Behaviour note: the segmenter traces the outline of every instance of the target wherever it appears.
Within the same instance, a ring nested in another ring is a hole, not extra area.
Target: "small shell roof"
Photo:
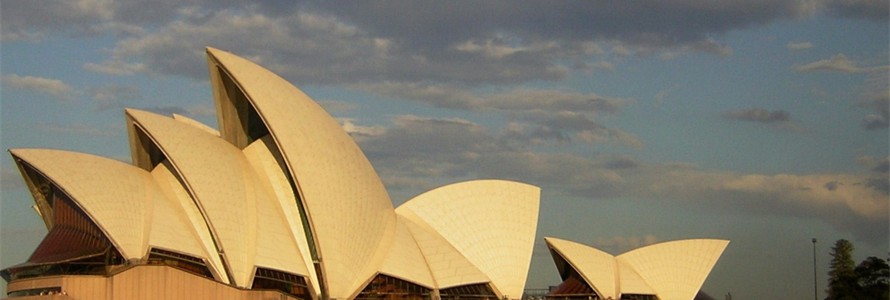
[[[633,250],[618,256],[617,258],[637,270],[640,276],[656,291],[661,299],[693,299],[701,287],[710,272],[729,243],[727,240],[707,239],[688,239],[655,244]]]
[[[694,239],[665,242],[639,248],[617,256],[613,256],[589,246],[556,238],[546,237],[548,246],[580,273],[587,283],[604,297],[620,298],[624,294],[650,294],[664,300],[683,299],[693,299],[727,245],[730,241],[711,239]]]

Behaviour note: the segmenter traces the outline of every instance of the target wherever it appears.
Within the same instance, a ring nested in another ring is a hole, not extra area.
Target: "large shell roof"
[[[391,201],[382,183],[370,163],[353,140],[331,116],[301,91],[277,75],[249,61],[224,51],[208,48],[211,72],[218,72],[211,80],[227,80],[224,76],[236,83],[244,97],[222,99],[229,91],[215,91],[218,107],[238,99],[245,99],[263,121],[283,157],[289,172],[296,184],[308,217],[330,297],[347,298],[373,275],[384,256],[382,249],[388,249],[393,237],[396,220]],[[226,137],[229,128],[238,126],[234,123],[245,116],[222,114],[220,122],[224,138],[235,139],[240,137]],[[222,83],[217,83],[215,89],[225,88]]]
[[[52,209],[34,182],[50,182],[80,207],[125,258],[135,263],[144,262],[153,249],[175,252],[202,260],[216,281],[249,289],[259,268],[305,277],[313,297],[352,299],[377,275],[387,275],[435,290],[473,284],[488,284],[498,297],[520,298],[526,280],[536,231],[540,189],[527,184],[498,180],[479,180],[448,185],[423,194],[394,209],[381,180],[355,142],[330,115],[304,93],[280,77],[254,63],[224,51],[207,48],[208,62],[220,131],[183,116],[168,117],[129,108],[125,113],[133,164],[85,154],[56,150],[30,149],[10,149],[43,215],[52,215]],[[629,265],[638,262],[629,256]]]
[[[420,195],[402,205],[397,209],[397,213],[413,221],[426,224],[467,257],[469,261],[490,278],[493,286],[506,296],[512,298],[518,298],[522,295],[530,262],[536,231],[540,192],[538,187],[516,182],[501,180],[475,180],[441,187]],[[480,234],[480,229],[484,229],[485,234]]]

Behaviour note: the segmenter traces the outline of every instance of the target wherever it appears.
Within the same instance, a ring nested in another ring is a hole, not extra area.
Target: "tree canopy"
[[[890,267],[885,260],[875,257],[869,257],[862,261],[859,265],[855,265],[852,255],[854,248],[850,241],[842,239],[835,242],[830,253],[832,257],[829,274],[826,300],[883,299],[890,299]]]

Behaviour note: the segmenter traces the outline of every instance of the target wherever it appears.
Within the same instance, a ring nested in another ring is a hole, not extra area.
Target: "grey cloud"
[[[270,17],[251,10],[242,11],[226,10],[201,18],[170,23],[152,33],[124,40],[118,44],[113,54],[118,60],[133,57],[143,58],[146,71],[152,72],[178,74],[199,78],[206,75],[201,50],[206,45],[222,48],[252,59],[291,79],[307,84],[315,83],[376,82],[390,80],[411,82],[419,79],[466,84],[513,83],[531,80],[556,80],[567,75],[566,69],[536,55],[514,55],[501,59],[489,59],[479,54],[465,53],[450,49],[440,49],[430,52],[417,52],[406,48],[406,44],[370,35],[361,29],[342,22],[331,16],[298,11],[290,15]]]
[[[96,29],[101,23],[111,21],[113,14],[110,7],[97,1],[42,1],[12,0],[3,2],[3,8],[0,12],[0,19],[2,23],[2,40],[38,39],[48,32],[66,32],[77,35],[92,33],[96,33]]]
[[[869,73],[865,84],[862,89],[862,99],[856,104],[860,107],[868,110],[872,113],[867,114],[863,119],[863,127],[868,130],[875,130],[884,129],[890,127],[890,93],[888,93],[888,76],[887,67],[875,68],[875,71]]]
[[[885,116],[873,114],[870,114],[863,117],[863,127],[868,130],[875,130],[882,129],[890,127],[890,120]]]
[[[129,63],[119,60],[111,60],[100,63],[88,63],[84,64],[84,69],[95,72],[116,75],[130,75],[139,72],[145,71],[146,69],[145,65],[140,63]]]
[[[596,240],[592,243],[596,248],[604,250],[614,255],[619,254],[645,246],[657,243],[659,239],[653,235],[649,234],[641,237],[637,236],[616,236],[604,239],[602,238]]]
[[[546,141],[569,142],[576,140],[591,144],[598,143],[612,143],[618,145],[637,147],[642,146],[642,142],[635,136],[620,129],[608,128],[595,121],[591,116],[587,114],[564,110],[549,111],[541,109],[522,111],[511,113],[511,118],[517,121],[526,122],[530,125],[525,126],[521,125],[513,128],[512,135],[520,137],[525,136],[529,142],[533,143]]]
[[[632,100],[603,96],[592,93],[581,93],[573,91],[549,89],[513,89],[491,93],[478,92],[461,86],[437,83],[413,83],[388,81],[383,83],[353,85],[357,88],[365,90],[381,95],[426,103],[438,107],[476,111],[494,110],[507,111],[527,111],[539,109],[563,111],[574,111],[590,113],[612,113],[617,111]]]
[[[800,50],[809,49],[813,47],[813,43],[806,41],[808,42],[789,42],[786,47],[790,50]]]
[[[885,0],[829,0],[826,5],[826,10],[829,14],[841,17],[859,19],[869,19],[875,21],[887,21],[890,10],[890,3]]]
[[[4,167],[0,172],[0,191],[8,191],[16,189],[24,188],[25,184],[19,173],[16,169]]]
[[[696,1],[673,1],[642,2],[614,1],[591,1],[571,2],[527,1],[520,4],[508,1],[484,1],[457,3],[445,2],[390,1],[383,3],[365,3],[345,5],[337,1],[329,1],[317,6],[343,16],[376,34],[393,38],[416,41],[417,47],[439,48],[482,36],[491,36],[503,32],[512,33],[527,40],[593,40],[597,39],[620,40],[633,44],[641,44],[666,46],[705,40],[707,36],[787,17],[794,17],[807,14],[808,7],[796,1],[727,1],[703,3]]]
[[[790,121],[790,113],[783,110],[777,110],[771,111],[759,108],[753,108],[751,109],[746,109],[730,111],[723,114],[725,118],[742,121],[746,121],[764,123],[778,123]]]
[[[489,95],[478,104],[480,106],[504,110],[523,110],[527,111],[544,108],[548,110],[569,111],[588,113],[612,113],[618,111],[620,107],[631,101],[626,99],[602,96],[591,93],[585,94],[571,91],[555,90],[543,90],[517,89],[502,93]]]
[[[665,166],[650,165],[635,173],[640,177],[624,176],[630,182],[634,182],[635,189],[623,191],[627,193],[660,199],[669,199],[695,207],[703,207],[725,213],[736,213],[762,215],[778,215],[818,219],[840,230],[848,232],[876,244],[885,239],[888,233],[886,225],[888,208],[887,193],[880,190],[881,185],[870,186],[862,183],[877,183],[869,177],[859,174],[806,174],[802,175],[784,174],[775,175],[743,174],[684,168],[679,169]]]
[[[125,85],[106,85],[108,86],[95,87],[88,90],[94,101],[94,109],[102,111],[112,109],[119,109],[124,107],[124,102],[142,99],[141,91],[135,86]]]
[[[410,178],[432,178],[457,180],[463,178],[500,178],[516,180],[541,185],[564,188],[574,194],[603,196],[614,192],[613,183],[619,180],[613,172],[603,168],[599,171],[597,166],[607,163],[569,154],[544,154],[530,151],[527,145],[511,143],[507,137],[496,135],[477,124],[457,119],[437,119],[402,116],[381,135],[370,137],[362,141],[363,148],[384,179],[403,183]],[[410,186],[420,186],[415,181]]]
[[[580,93],[571,91],[555,90],[515,89],[496,92],[478,92],[455,85],[385,82],[380,84],[363,84],[356,87],[381,95],[430,104],[434,106],[461,110],[505,113],[510,124],[504,131],[513,141],[521,143],[538,143],[546,141],[554,141],[563,142],[580,141],[588,143],[610,143],[638,147],[643,144],[636,136],[618,129],[609,128],[596,121],[597,115],[614,113],[633,100],[602,96],[591,93]]]
[[[865,186],[874,190],[886,196],[890,193],[890,179],[886,176],[878,177],[870,178],[865,182]]]
[[[877,158],[872,156],[863,155],[856,158],[857,163],[863,167],[872,171],[873,172],[887,174],[890,170],[890,156],[881,158]]]
[[[81,123],[67,124],[46,123],[42,124],[38,124],[36,128],[41,131],[59,134],[70,135],[103,136],[102,137],[114,136],[119,132],[111,126],[99,127],[91,124]]]
[[[813,62],[802,65],[793,66],[794,71],[805,73],[810,72],[822,71],[833,72],[852,73],[865,71],[867,70],[860,67],[853,61],[843,54],[837,54],[828,59]]]
[[[666,50],[673,56],[676,52],[701,51],[726,55],[732,50],[713,38],[731,30],[807,14],[808,7],[796,1],[728,1],[703,3],[684,0],[649,2],[610,1],[604,2],[527,2],[483,1],[470,3],[394,1],[368,3],[298,2],[279,1],[244,4],[231,1],[194,1],[120,1],[107,3],[95,1],[33,3],[29,1],[4,6],[2,28],[5,36],[22,35],[29,32],[91,32],[102,30],[126,37],[115,48],[111,58],[103,62],[90,62],[85,66],[91,70],[110,73],[154,72],[203,78],[206,74],[200,49],[207,45],[223,48],[254,59],[291,79],[304,83],[409,82],[422,80],[468,85],[507,84],[541,80],[550,81],[565,78],[573,68],[586,69],[585,64],[592,56],[605,55],[604,45],[618,56],[625,49],[638,53]]]
[[[640,163],[636,160],[630,157],[619,157],[605,163],[604,166],[609,169],[631,169],[639,167]]]
[[[742,174],[705,169],[683,164],[654,164],[641,162],[632,157],[601,154],[586,156],[569,153],[544,153],[533,150],[532,146],[510,143],[507,136],[493,132],[478,124],[458,119],[437,119],[402,115],[385,133],[362,140],[362,146],[393,194],[415,194],[440,184],[473,178],[501,178],[525,182],[575,197],[605,201],[619,197],[668,201],[676,205],[728,214],[777,215],[818,219],[845,232],[850,232],[868,241],[877,242],[885,239],[888,204],[888,180],[885,174],[870,176],[859,174],[780,174],[776,175]],[[861,164],[874,165],[873,159],[862,157]]]
[[[886,173],[890,172],[890,158],[886,158],[880,162],[871,170],[875,171],[873,172]]]

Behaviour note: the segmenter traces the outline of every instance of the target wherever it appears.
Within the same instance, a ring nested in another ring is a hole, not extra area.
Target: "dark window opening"
[[[30,296],[51,295],[62,294],[61,287],[45,287],[39,288],[30,289],[15,291],[7,293],[7,296],[10,298],[23,297]]]
[[[473,284],[449,288],[440,290],[440,299],[489,299],[493,300],[498,299],[497,295],[493,291],[488,284],[482,283],[478,284]]]
[[[301,299],[311,299],[310,290],[304,277],[280,271],[263,268],[257,268],[254,279],[252,289],[257,290],[277,290]]]
[[[124,264],[125,260],[115,248],[97,225],[59,189],[55,185],[51,185],[47,195],[51,195],[54,225],[34,251],[26,263],[8,268],[0,272],[1,276],[8,281],[17,279],[53,275],[74,274],[105,275],[112,267]]]
[[[421,300],[430,298],[431,289],[403,280],[390,276],[379,274],[362,290],[356,298],[357,300],[370,299],[403,300]]]
[[[32,254],[28,261],[34,263],[46,263],[82,257],[104,252],[107,248],[111,247],[111,243],[97,225],[60,190],[56,186],[52,186],[51,191],[55,225]]]
[[[204,277],[213,279],[213,276],[203,260],[195,257],[161,249],[154,248],[150,250],[147,263],[151,265],[165,265]]]
[[[138,146],[138,151],[141,151],[143,155],[147,158],[150,165],[145,169],[150,171],[156,166],[162,162],[166,160],[166,157],[159,147],[155,143],[145,132],[143,129],[135,125],[135,130],[139,145]]]
[[[573,268],[566,268],[565,272],[567,272],[565,279],[561,284],[547,294],[546,298],[551,299],[602,299],[585,281]]]
[[[228,103],[226,103],[230,109],[235,114],[227,114],[238,119],[239,128],[233,128],[237,130],[234,144],[239,148],[243,148],[264,136],[270,134],[268,129],[256,110],[238,85],[222,67],[216,67],[222,84],[224,96]]]
[[[42,218],[48,229],[54,227],[54,221],[52,207],[54,197],[53,196],[53,192],[52,183],[30,165],[23,161],[17,160],[21,169],[27,178],[27,180],[30,184],[28,186],[32,194],[35,199],[35,203],[40,213]]]
[[[655,295],[645,294],[622,294],[621,296],[621,300],[658,300],[658,299]]]

